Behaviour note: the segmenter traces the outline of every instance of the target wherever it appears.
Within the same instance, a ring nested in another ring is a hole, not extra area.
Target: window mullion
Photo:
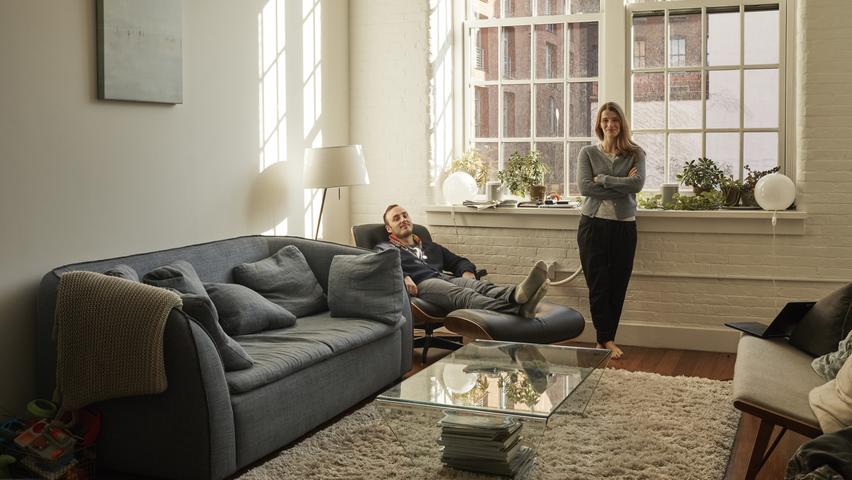
[[[701,138],[701,157],[707,157],[707,148],[706,141],[707,137],[706,130],[707,127],[706,122],[707,115],[706,110],[707,106],[706,103],[710,93],[706,91],[709,85],[709,73],[705,69],[707,62],[706,56],[707,48],[706,41],[709,29],[707,11],[706,7],[702,7],[701,12],[701,39],[700,44],[701,48],[700,61],[701,89],[700,87],[701,97],[701,127],[702,131]]]
[[[745,44],[745,30],[744,26],[745,20],[745,10],[744,5],[740,5],[739,14],[740,56],[739,63],[739,103],[740,101],[739,110],[739,139],[739,170],[740,178],[744,180],[745,178],[744,168],[745,164],[744,155],[744,145],[745,137],[744,132],[745,100],[744,96],[745,90],[744,86]]]

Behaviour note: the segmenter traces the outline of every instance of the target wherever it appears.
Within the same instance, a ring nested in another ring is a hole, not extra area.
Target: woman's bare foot
[[[619,359],[623,356],[624,352],[612,341],[608,341],[603,344],[597,343],[595,348],[604,349],[609,349],[611,352],[611,359]]]

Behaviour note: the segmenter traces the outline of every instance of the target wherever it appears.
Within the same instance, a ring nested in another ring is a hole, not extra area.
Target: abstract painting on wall
[[[98,56],[98,99],[167,103],[172,104],[182,103],[182,0],[97,0]]]

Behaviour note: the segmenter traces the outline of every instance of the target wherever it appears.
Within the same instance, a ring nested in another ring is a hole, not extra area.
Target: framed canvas
[[[97,0],[98,99],[165,103],[172,104],[182,103],[182,0]]]

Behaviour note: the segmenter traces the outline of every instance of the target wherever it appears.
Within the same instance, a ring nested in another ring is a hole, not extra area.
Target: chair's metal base
[[[428,330],[425,335],[420,337],[414,338],[413,343],[413,348],[422,348],[422,364],[425,365],[427,360],[427,356],[429,348],[439,348],[453,351],[462,347],[462,337],[458,336],[435,336]]]

